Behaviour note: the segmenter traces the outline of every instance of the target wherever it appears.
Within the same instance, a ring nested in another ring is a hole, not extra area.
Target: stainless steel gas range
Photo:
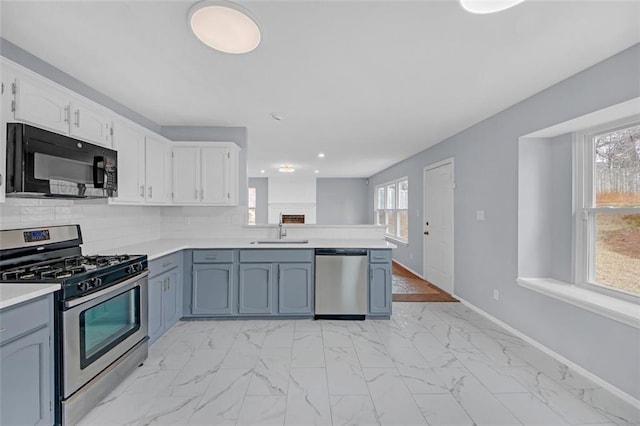
[[[59,283],[62,289],[55,294],[55,355],[56,423],[72,425],[76,423],[125,377],[145,360],[148,354],[147,255],[83,256],[81,251],[82,237],[79,224],[0,231],[0,283]]]

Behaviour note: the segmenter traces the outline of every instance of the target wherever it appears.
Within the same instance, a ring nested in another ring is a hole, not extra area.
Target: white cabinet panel
[[[174,192],[173,200],[175,204],[200,204],[201,193],[200,176],[200,149],[196,147],[173,147]]]
[[[181,205],[237,205],[238,179],[238,146],[232,143],[193,143],[189,145],[174,146],[173,150],[174,168],[174,204]]]
[[[146,202],[152,204],[166,204],[171,201],[172,175],[171,152],[171,144],[167,141],[157,138],[147,136],[145,147],[145,166],[146,188]]]
[[[109,147],[112,147],[111,132],[111,128],[112,124],[111,119],[107,113],[98,107],[85,102],[74,100],[70,105],[70,136]]]
[[[69,106],[68,95],[62,91],[52,86],[36,80],[28,78],[19,77],[15,79],[15,111],[14,116],[15,120],[26,122],[56,132],[64,134],[68,134],[69,128]]]
[[[122,122],[116,122],[114,125],[113,148],[118,152],[118,197],[110,200],[113,203],[144,203],[146,190],[145,183],[145,136],[144,132],[136,127],[128,125]]]

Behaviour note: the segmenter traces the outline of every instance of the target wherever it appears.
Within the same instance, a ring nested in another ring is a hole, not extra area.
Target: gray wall
[[[268,178],[249,178],[248,183],[249,187],[256,187],[256,224],[268,224]]]
[[[550,231],[551,237],[551,264],[550,277],[567,282],[573,282],[572,257],[572,245],[574,234],[574,222],[572,189],[573,183],[572,154],[572,146],[573,138],[571,134],[565,134],[550,140],[551,158],[551,178],[552,184],[549,191],[551,199]]]
[[[369,212],[368,187],[366,179],[356,178],[318,178],[316,181],[316,206],[317,224],[328,225],[341,225],[364,224],[369,223]]]
[[[640,96],[640,43],[527,99],[445,140],[438,144],[371,177],[369,187],[369,206],[373,203],[373,188],[378,184],[405,176],[409,176],[409,244],[394,250],[394,257],[415,271],[422,272],[422,175],[423,167],[451,157],[455,158],[454,230],[455,280],[455,294],[541,343],[636,398],[640,398],[640,331],[634,328],[523,288],[516,285],[518,234],[518,137]],[[475,220],[475,210],[485,210],[486,219],[483,223]],[[500,301],[492,300],[492,289],[500,290]]]

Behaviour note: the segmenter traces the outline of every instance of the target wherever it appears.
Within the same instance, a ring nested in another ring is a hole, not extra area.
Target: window
[[[408,239],[408,180],[406,177],[396,181],[377,186],[375,192],[375,223],[381,225],[387,225],[386,233],[390,237],[395,238],[406,242]]]
[[[256,188],[249,187],[248,190],[248,225],[256,225]]]
[[[640,296],[640,123],[634,123],[593,132],[578,134],[576,140],[575,161],[576,167],[575,186],[576,216],[576,283],[605,291],[610,290],[619,295]]]

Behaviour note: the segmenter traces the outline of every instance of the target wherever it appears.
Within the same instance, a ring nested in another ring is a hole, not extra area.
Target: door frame
[[[455,250],[455,209],[455,190],[456,186],[455,181],[455,170],[454,157],[450,157],[443,160],[428,165],[423,168],[423,189],[422,193],[423,205],[423,210],[422,223],[426,224],[426,205],[427,201],[426,196],[426,175],[428,171],[450,164],[451,166],[452,184],[451,221],[451,295],[455,297],[455,260],[454,256]],[[425,256],[426,258],[426,242],[423,234],[422,241],[423,256],[422,261],[422,271],[424,279],[427,280]],[[425,226],[426,225],[422,225],[424,233]]]

